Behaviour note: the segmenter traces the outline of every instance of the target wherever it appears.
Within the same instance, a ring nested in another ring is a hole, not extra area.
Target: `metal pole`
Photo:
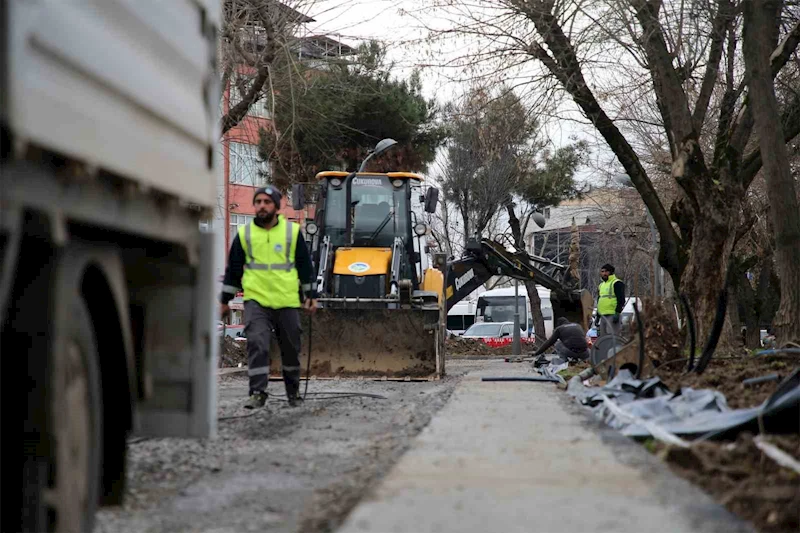
[[[518,280],[515,280],[515,302],[514,325],[512,348],[512,355],[517,356],[521,355],[520,325],[519,302],[519,290]]]

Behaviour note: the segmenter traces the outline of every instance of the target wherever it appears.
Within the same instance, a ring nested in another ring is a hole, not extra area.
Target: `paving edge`
[[[563,394],[562,401],[568,405],[568,411],[582,418],[587,429],[598,433],[603,443],[611,448],[619,462],[637,469],[657,487],[654,492],[662,505],[678,509],[688,517],[692,525],[703,531],[733,533],[752,533],[756,531],[752,523],[729,511],[710,494],[697,485],[679,476],[671,470],[665,462],[651,453],[639,442],[624,435],[596,418],[584,407],[567,394]]]

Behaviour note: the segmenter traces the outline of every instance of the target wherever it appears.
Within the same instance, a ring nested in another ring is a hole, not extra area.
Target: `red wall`
[[[229,184],[229,204],[238,204],[238,207],[232,208],[229,213],[250,215],[254,215],[254,209],[252,203],[254,193],[257,188],[253,186]],[[307,214],[302,211],[296,211],[289,205],[286,197],[283,196],[280,213],[289,219],[299,221],[304,221],[306,217],[313,218],[315,210],[313,205],[308,206],[308,213]]]
[[[225,203],[227,207],[225,219],[225,250],[230,249],[229,234],[228,230],[230,222],[229,214],[236,214],[253,215],[254,211],[252,203],[253,197],[256,187],[246,185],[230,183],[230,164],[229,159],[230,155],[228,141],[238,142],[248,144],[259,144],[259,128],[270,129],[272,125],[272,121],[268,119],[259,117],[245,116],[239,124],[229,130],[223,137],[224,171],[224,178],[226,186]],[[306,218],[313,218],[315,213],[315,206],[308,206],[306,213],[292,209],[287,203],[287,200],[284,196],[280,212],[289,219],[304,222]],[[230,90],[226,87],[223,110],[227,112],[229,108],[229,102]]]

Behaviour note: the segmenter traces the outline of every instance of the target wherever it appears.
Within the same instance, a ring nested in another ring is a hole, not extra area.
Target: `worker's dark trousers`
[[[622,328],[621,321],[616,324],[613,323],[613,315],[601,315],[600,319],[599,332],[599,337],[610,335],[620,336]]]
[[[301,330],[299,310],[294,308],[273,309],[263,307],[252,299],[244,302],[245,334],[247,341],[249,385],[250,393],[267,391],[270,365],[270,346],[273,332],[276,336],[280,349],[283,375],[287,396],[298,394],[301,369],[299,358],[301,346]]]
[[[589,355],[588,349],[581,352],[575,352],[571,350],[564,345],[560,339],[555,342],[554,349],[555,353],[563,357],[570,358],[576,358],[582,360],[587,359]]]

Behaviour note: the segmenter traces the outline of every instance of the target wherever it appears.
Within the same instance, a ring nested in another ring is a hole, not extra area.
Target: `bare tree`
[[[272,96],[270,88],[276,64],[281,61],[284,66],[291,65],[299,53],[298,27],[313,20],[306,14],[313,4],[313,0],[288,0],[284,2],[276,0],[225,0],[223,8],[224,18],[220,34],[220,66],[223,89],[232,88],[230,93],[235,96],[226,108],[221,120],[221,132],[222,136],[241,121],[255,104],[263,99],[271,100]]]
[[[780,306],[773,322],[778,343],[800,340],[800,245],[800,207],[786,149],[784,128],[780,120],[780,111],[773,83],[773,76],[769,66],[769,60],[777,40],[779,18],[783,2],[772,0],[744,0],[744,37],[743,44],[744,56],[747,67],[748,85],[753,119],[764,164],[764,172],[775,235],[776,247],[775,253],[781,288]]]
[[[470,9],[464,1],[446,2],[442,9],[456,9],[464,22],[445,32],[479,37],[484,45],[471,61],[491,60],[502,68],[524,64],[524,58],[533,58],[570,97],[613,152],[652,215],[660,236],[659,260],[679,288],[693,301],[701,335],[709,331],[721,292],[726,290],[726,276],[732,251],[751,224],[745,205],[746,192],[763,165],[760,149],[752,147],[753,115],[744,94],[744,82],[738,45],[740,38],[738,3],[733,0],[721,0],[713,6],[701,1],[607,0],[597,2],[537,0],[491,0],[480,9]],[[669,155],[656,161],[661,173],[667,170],[678,191],[668,210],[654,180],[655,171],[642,160],[642,135],[622,131],[628,123],[618,119],[613,97],[625,91],[645,94],[643,109],[655,108],[655,121],[639,120],[638,129],[648,137],[649,155]],[[800,38],[800,26],[789,26],[782,34],[781,43],[769,57],[769,75],[775,78],[793,56]],[[784,142],[792,141],[800,132],[800,101],[787,102],[780,113]],[[619,78],[607,74],[620,70],[622,64],[627,75]]]

